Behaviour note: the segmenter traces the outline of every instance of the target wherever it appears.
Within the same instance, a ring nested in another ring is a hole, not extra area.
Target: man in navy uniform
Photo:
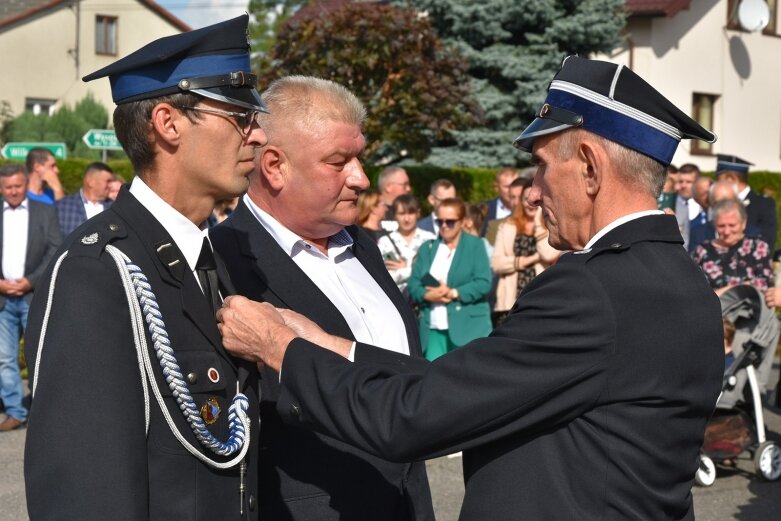
[[[462,450],[466,484],[460,520],[659,519],[694,519],[691,490],[706,421],[713,409],[721,386],[723,354],[713,347],[723,342],[719,301],[685,251],[675,218],[658,211],[656,201],[680,138],[716,139],[629,69],[616,64],[569,57],[555,77],[536,119],[514,142],[519,149],[532,151],[537,169],[529,201],[543,209],[551,244],[569,252],[525,288],[505,321],[487,338],[478,339],[429,364],[328,335],[298,315],[239,297],[229,297],[218,315],[226,349],[281,370],[281,393],[277,408],[287,421],[331,435],[392,460],[422,459]]]
[[[775,200],[751,190],[748,184],[749,167],[753,164],[734,155],[718,154],[717,158],[716,179],[721,180],[727,180],[735,183],[738,197],[746,207],[748,217],[746,226],[759,230],[759,237],[768,243],[771,252],[775,251],[775,247],[777,232],[777,218]]]
[[[205,28],[157,40],[111,65],[85,77],[85,81],[109,76],[116,104],[113,126],[138,175],[129,188],[123,186],[113,206],[76,229],[58,252],[33,303],[26,346],[33,375],[33,397],[25,455],[25,475],[30,520],[257,520],[258,395],[256,367],[231,358],[223,349],[213,313],[230,287],[205,235],[205,223],[216,202],[245,192],[257,149],[266,141],[256,117],[265,110],[251,73],[246,33],[247,15]]]

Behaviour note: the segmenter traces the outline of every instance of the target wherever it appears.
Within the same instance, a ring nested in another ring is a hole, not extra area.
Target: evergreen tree
[[[511,148],[511,142],[532,119],[543,100],[549,83],[564,57],[573,54],[584,56],[613,49],[625,24],[624,0],[443,0],[394,0],[395,4],[410,5],[421,12],[426,13],[445,44],[459,48],[468,60],[473,92],[484,112],[484,126],[452,133],[449,139],[433,150],[428,162],[444,166],[458,165],[492,167],[523,164],[529,157]]]

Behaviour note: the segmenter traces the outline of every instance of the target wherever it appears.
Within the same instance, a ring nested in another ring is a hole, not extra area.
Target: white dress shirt
[[[438,248],[429,271],[434,278],[441,282],[447,282],[447,277],[455,254],[456,248],[452,249],[443,242],[441,242]],[[449,328],[448,324],[447,305],[442,303],[432,303],[430,310],[430,329],[441,330],[446,330]]]
[[[183,254],[193,276],[200,286],[198,278],[195,274],[195,267],[200,255],[204,237],[208,237],[206,228],[202,230],[161,198],[137,175],[131,184],[130,191],[136,198],[153,216],[165,229]]]
[[[3,226],[2,273],[4,280],[15,281],[24,277],[29,223],[28,200],[26,197],[16,208],[12,208],[7,201],[3,201]]]
[[[342,314],[356,340],[365,343],[408,355],[410,351],[404,323],[398,311],[387,295],[354,255],[352,250],[353,242],[349,234],[343,230],[329,238],[326,256],[319,249],[285,227],[269,214],[258,207],[246,194],[243,199],[249,209],[287,255],[291,258]]]
[[[505,206],[501,198],[497,198],[496,211],[495,219],[502,219],[507,217],[511,215],[512,209]]]
[[[94,203],[89,201],[84,195],[82,190],[80,190],[80,194],[81,198],[85,211],[87,220],[102,212],[104,208],[103,203],[101,202]]]

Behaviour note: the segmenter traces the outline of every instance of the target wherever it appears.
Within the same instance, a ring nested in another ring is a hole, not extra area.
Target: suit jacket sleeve
[[[126,299],[116,267],[105,252],[102,259],[70,256],[62,263],[56,283],[51,313],[42,353],[37,351],[48,288],[47,282],[33,301],[27,343],[30,368],[40,356],[40,366],[35,382],[37,386],[31,409],[25,452],[25,478],[30,519],[39,521],[61,519],[92,521],[107,519],[134,521],[148,519],[146,443],[143,394]],[[86,327],[85,314],[93,318]]]
[[[42,238],[45,242],[44,252],[36,266],[26,276],[26,277],[35,290],[42,275],[47,268],[54,254],[61,243],[62,239],[56,212],[54,208],[50,205],[41,205],[41,209],[44,216],[45,223],[43,230],[45,235]]]
[[[425,459],[480,445],[514,433],[529,435],[567,422],[593,407],[604,388],[607,363],[614,346],[615,318],[602,287],[591,273],[575,263],[560,263],[538,277],[529,285],[509,318],[487,338],[478,339],[430,364],[410,366],[406,372],[394,366],[371,363],[352,364],[340,357],[299,339],[292,341],[284,358],[278,411],[287,421],[314,429],[393,461]]]

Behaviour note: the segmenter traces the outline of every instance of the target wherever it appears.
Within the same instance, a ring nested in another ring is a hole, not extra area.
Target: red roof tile
[[[663,16],[672,17],[681,10],[689,8],[690,0],[626,0],[626,7],[630,15],[641,16]]]

